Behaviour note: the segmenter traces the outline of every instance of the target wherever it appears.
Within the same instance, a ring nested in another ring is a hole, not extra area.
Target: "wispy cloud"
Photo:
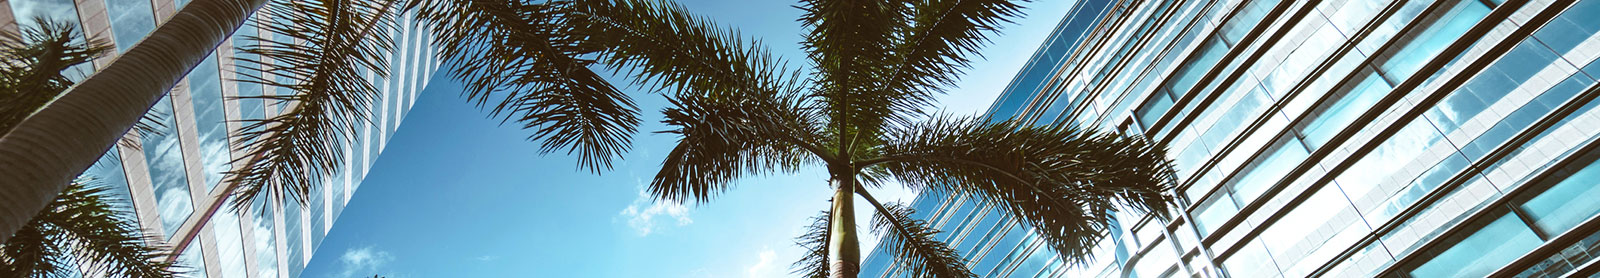
[[[758,254],[758,261],[747,268],[746,269],[746,277],[754,278],[761,277],[779,277],[780,275],[775,274],[773,264],[776,254],[770,247],[763,247],[762,251]]]
[[[474,260],[485,262],[493,261],[498,259],[499,257],[498,256],[488,255],[482,255],[484,256],[475,257]]]
[[[636,199],[628,206],[618,213],[623,218],[629,226],[638,232],[640,236],[647,236],[657,229],[660,220],[674,220],[677,226],[687,225],[693,222],[688,213],[688,207],[681,203],[655,200],[645,189],[644,180],[636,178],[636,182],[638,186],[638,193]]]
[[[344,264],[343,269],[338,277],[371,277],[371,275],[378,274],[378,269],[393,260],[393,256],[389,253],[385,251],[377,250],[370,246],[349,249],[340,257],[340,261]]]

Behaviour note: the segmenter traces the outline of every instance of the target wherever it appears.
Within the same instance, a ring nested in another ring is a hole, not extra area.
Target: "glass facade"
[[[1178,171],[1177,216],[1167,221],[1119,210],[1117,220],[1087,265],[1066,264],[1022,226],[959,196],[925,192],[914,202],[924,218],[948,235],[947,242],[969,258],[969,268],[982,277],[1543,277],[1594,275],[1600,244],[1600,166],[1593,166],[1600,155],[1600,112],[1594,111],[1600,91],[1600,1],[1317,1],[1217,0],[1213,1],[1123,1],[1107,4],[1102,15],[1074,14],[1056,27],[1059,34],[1083,34],[1065,53],[1055,53],[1063,41],[1047,41],[985,114],[992,120],[1014,119],[1038,125],[1079,125],[1145,136],[1166,143]],[[904,277],[883,248],[875,248],[865,261],[864,277]],[[1039,78],[1030,73],[1043,70],[1053,74]]]
[[[117,145],[83,175],[92,185],[108,188],[131,219],[146,230],[163,235],[161,243],[171,246],[184,241],[191,242],[176,258],[187,277],[260,278],[297,277],[316,250],[372,164],[438,66],[434,49],[428,43],[427,29],[405,14],[399,29],[387,30],[397,38],[386,79],[371,73],[364,74],[382,91],[366,122],[358,123],[355,139],[346,148],[344,165],[315,189],[308,205],[282,204],[259,197],[249,209],[235,212],[226,208],[206,216],[209,205],[226,201],[227,173],[242,154],[234,137],[246,128],[245,120],[265,119],[282,112],[285,106],[258,98],[263,95],[290,93],[286,88],[272,88],[239,80],[259,75],[261,69],[238,60],[257,60],[236,48],[252,44],[265,35],[258,24],[275,18],[259,13],[192,70],[171,92],[152,108],[150,114],[157,119],[156,132],[133,132],[135,144]],[[0,0],[0,9],[9,9],[13,18],[0,18],[0,32],[14,31],[11,26],[31,26],[39,16],[83,27],[85,36],[103,36],[120,54],[150,34],[166,19],[159,17],[156,8],[181,8],[187,0]],[[85,63],[76,79],[93,72],[100,63]],[[208,219],[206,226],[195,226],[202,219]]]

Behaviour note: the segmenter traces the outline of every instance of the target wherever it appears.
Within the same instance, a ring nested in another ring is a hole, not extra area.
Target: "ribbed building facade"
[[[1089,265],[1064,265],[1011,218],[957,196],[924,194],[913,203],[971,260],[975,273],[988,277],[1590,277],[1600,270],[1600,157],[1600,111],[1594,111],[1600,75],[1600,0],[1281,1],[1273,0],[1155,1],[1114,1],[1065,58],[1047,55],[1057,42],[1047,41],[987,113],[992,120],[1013,119],[1039,125],[1076,125],[1145,136],[1166,143],[1178,169],[1177,205],[1170,221],[1119,212],[1117,229],[1109,232]],[[892,260],[875,251],[864,264],[878,277],[898,277]]]
[[[109,188],[145,232],[161,237],[159,244],[176,245],[192,235],[188,246],[177,259],[187,272],[184,277],[266,278],[299,276],[362,180],[437,67],[437,60],[425,29],[408,15],[402,15],[399,28],[387,30],[395,39],[395,51],[388,56],[391,70],[387,77],[366,73],[381,92],[370,114],[370,123],[360,123],[355,142],[346,145],[343,169],[314,188],[307,206],[259,198],[251,210],[235,212],[225,206],[214,214],[204,215],[212,204],[228,201],[224,174],[238,164],[232,162],[244,155],[229,137],[244,128],[240,120],[263,119],[284,111],[285,104],[249,97],[291,93],[288,89],[235,81],[261,71],[235,59],[255,59],[237,51],[235,47],[252,42],[251,37],[282,40],[258,28],[265,23],[281,19],[259,12],[203,61],[151,110],[160,122],[155,133],[129,132],[133,145],[118,144],[82,175],[94,186]],[[113,52],[78,68],[68,75],[79,79],[110,63],[187,4],[188,0],[0,0],[0,32],[14,32],[36,24],[35,17],[76,25],[85,39],[96,39],[113,44]],[[210,218],[206,225],[198,225],[203,218]],[[94,272],[82,276],[97,277]]]

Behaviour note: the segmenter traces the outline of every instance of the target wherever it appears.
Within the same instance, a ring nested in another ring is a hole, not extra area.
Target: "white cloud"
[[[746,276],[751,278],[762,277],[777,277],[781,276],[774,273],[773,262],[776,256],[776,252],[769,247],[763,247],[762,251],[758,255],[758,261],[747,268],[746,269]]]
[[[344,264],[343,269],[340,273],[339,277],[370,277],[378,272],[378,268],[392,261],[394,257],[385,251],[376,250],[370,246],[349,249],[340,257],[340,261]]]
[[[694,222],[688,215],[689,208],[681,203],[657,200],[646,191],[644,181],[636,178],[638,185],[638,194],[635,200],[628,206],[619,212],[619,216],[625,218],[626,223],[638,232],[640,236],[647,236],[658,228],[660,220],[668,219],[673,220],[678,227]]]
[[[474,260],[486,262],[497,260],[499,258],[498,256],[488,255],[485,255],[474,258]]]

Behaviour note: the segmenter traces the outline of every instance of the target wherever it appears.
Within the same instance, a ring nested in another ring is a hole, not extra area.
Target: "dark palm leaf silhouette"
[[[171,277],[175,274],[171,263],[158,261],[160,257],[168,256],[163,247],[147,245],[148,242],[159,242],[159,234],[143,235],[126,211],[131,208],[119,208],[112,205],[114,201],[104,188],[87,186],[85,181],[75,182],[46,209],[35,217],[7,243],[0,245],[0,277],[68,277],[80,271],[112,277]]]

